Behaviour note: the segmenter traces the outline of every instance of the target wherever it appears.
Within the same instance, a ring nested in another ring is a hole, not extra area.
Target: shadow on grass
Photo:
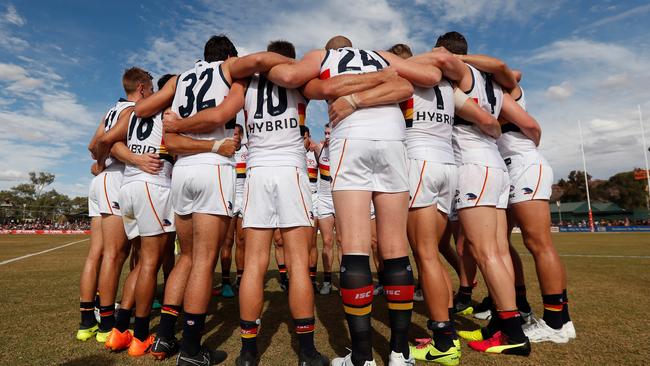
[[[64,362],[58,365],[65,366],[76,366],[99,365],[109,366],[112,365],[117,365],[119,361],[110,355],[100,354],[95,354]]]

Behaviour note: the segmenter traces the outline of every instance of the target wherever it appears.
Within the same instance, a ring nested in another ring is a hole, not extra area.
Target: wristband
[[[227,139],[221,139],[223,140],[219,140],[215,141],[212,147],[211,151],[214,153],[218,153],[218,151],[221,146]]]
[[[352,107],[355,111],[358,107],[358,103],[354,94],[349,95],[343,96],[343,97]]]
[[[469,99],[469,96],[460,90],[461,89],[456,88],[454,91],[454,102],[455,106],[460,107],[462,107],[465,102]]]

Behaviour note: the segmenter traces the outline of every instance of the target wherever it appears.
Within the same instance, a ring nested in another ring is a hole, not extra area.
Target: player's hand
[[[399,75],[395,68],[390,66],[381,70],[382,76],[383,76],[385,81],[389,80],[395,77],[399,76]]]
[[[153,175],[157,174],[161,170],[164,163],[160,158],[159,155],[150,153],[139,155],[135,155],[134,159],[135,161],[135,165],[141,170],[146,173],[153,174]]]
[[[91,173],[95,176],[96,176],[102,172],[105,168],[102,163],[102,165],[101,165],[96,162],[91,165]]]
[[[435,52],[440,52],[450,54],[452,53],[445,48],[443,47],[435,47],[430,51]]]
[[[168,133],[178,133],[179,131],[180,124],[182,120],[176,113],[170,110],[166,110],[163,115],[163,123],[164,131]]]
[[[217,152],[220,155],[228,157],[232,157],[234,155],[237,148],[238,142],[231,138],[227,138],[229,139],[225,139],[225,140],[219,148]]]
[[[308,147],[309,151],[310,151],[314,152],[318,146],[318,144],[316,144],[310,137],[309,141],[309,145]]]
[[[354,112],[354,108],[347,100],[342,97],[340,97],[329,105],[328,113],[330,122],[331,122],[333,128],[341,121],[347,117]]]

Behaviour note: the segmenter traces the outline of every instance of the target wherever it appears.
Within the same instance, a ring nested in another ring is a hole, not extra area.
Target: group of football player
[[[241,57],[226,35],[212,36],[205,45],[203,59],[183,73],[161,77],[155,94],[151,74],[135,66],[125,71],[121,80],[126,94],[106,113],[88,147],[94,160],[89,198],[92,231],[90,250],[81,276],[79,341],[94,338],[113,351],[127,350],[130,356],[150,355],[161,360],[178,353],[176,365],[211,365],[227,360],[226,354],[201,344],[211,295],[239,298],[241,350],[234,363],[239,366],[259,364],[257,339],[264,302],[264,287],[273,242],[282,290],[286,291],[299,347],[299,366],[330,365],[315,345],[314,293],[326,295],[333,290],[332,271],[336,246],[340,270],[338,286],[350,334],[350,353],[330,361],[335,366],[373,366],[371,317],[373,297],[384,294],[391,326],[389,366],[414,365],[416,360],[456,366],[461,360],[461,337],[476,351],[528,356],[533,342],[566,343],[577,335],[569,316],[565,268],[551,240],[549,205],[553,171],[538,150],[541,134],[539,124],[527,112],[520,74],[495,57],[468,54],[466,37],[453,31],[439,37],[433,50],[414,56],[407,44],[396,44],[386,51],[355,49],[349,39],[339,35],[297,60],[294,45],[284,40],[270,42],[266,51]],[[535,317],[528,302],[521,259],[509,241],[514,226],[520,227],[523,239],[535,262],[544,308],[543,317]],[[327,100],[329,117],[323,142],[315,144],[305,123],[306,105],[312,100]],[[424,301],[431,338],[408,342],[414,299]],[[159,324],[155,335],[150,333],[150,317],[161,266],[165,277]],[[490,322],[482,329],[457,331],[454,316],[470,314]],[[478,267],[490,294],[478,305],[471,302]],[[123,284],[119,307],[115,304],[122,267],[131,254],[130,270]],[[320,285],[316,282],[318,257],[317,232],[321,232],[323,277]],[[459,276],[460,287],[456,293],[440,252]],[[212,288],[217,258],[221,257],[222,286]],[[234,242],[237,280],[229,282]],[[175,339],[177,317],[182,316],[182,339]],[[409,255],[411,251],[418,273],[417,289]],[[372,256],[379,281],[374,285],[370,262]],[[236,123],[236,115],[243,110],[244,127]],[[180,254],[174,256],[176,237]]]

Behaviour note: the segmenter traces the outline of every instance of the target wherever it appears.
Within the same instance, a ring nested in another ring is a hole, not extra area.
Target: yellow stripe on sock
[[[388,304],[388,308],[391,310],[412,310],[413,308],[413,304],[412,302],[406,303],[393,303],[389,302]]]
[[[366,315],[370,313],[372,309],[372,305],[368,305],[368,306],[362,308],[358,308],[346,306],[344,304],[344,310],[346,314],[354,315],[357,316],[361,316]]]

